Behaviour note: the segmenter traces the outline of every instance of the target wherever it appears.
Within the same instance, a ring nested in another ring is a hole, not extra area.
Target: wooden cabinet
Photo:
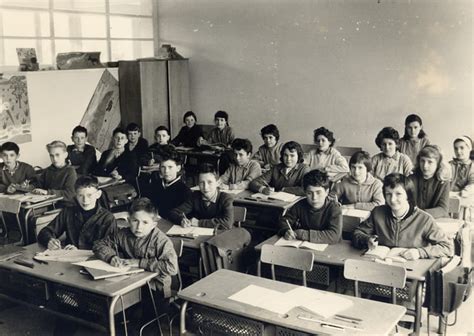
[[[129,122],[134,122],[141,126],[143,135],[150,143],[154,143],[154,129],[161,124],[170,128],[172,136],[176,135],[182,125],[182,115],[190,109],[189,86],[189,63],[187,59],[181,60],[148,60],[119,61],[119,70],[120,101],[121,115],[121,124],[125,127]]]

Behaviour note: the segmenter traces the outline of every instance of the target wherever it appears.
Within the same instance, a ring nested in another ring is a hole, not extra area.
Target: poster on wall
[[[113,130],[120,124],[119,90],[118,81],[108,70],[105,70],[100,79],[83,117],[80,124],[88,129],[88,142],[102,152],[109,148],[111,143],[112,135]]]
[[[31,122],[27,88],[27,81],[26,76],[20,76],[16,75],[8,78],[2,77],[0,79],[0,144],[10,141],[18,143],[32,142],[31,131]]]

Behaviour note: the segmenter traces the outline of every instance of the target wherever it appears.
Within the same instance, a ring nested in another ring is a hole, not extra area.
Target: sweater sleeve
[[[410,159],[405,155],[401,153],[399,154],[404,156],[403,157],[402,161],[403,159],[402,165],[403,171],[403,175],[408,176],[412,174],[414,168],[412,163]]]
[[[441,187],[439,193],[439,199],[435,207],[427,209],[423,209],[430,214],[435,218],[448,217],[449,201],[449,196],[450,184],[447,180],[445,182],[441,184]]]
[[[321,243],[334,244],[340,241],[342,233],[342,215],[341,210],[339,206],[331,206],[330,211],[328,222],[327,224],[324,222],[325,226],[323,230],[303,230],[302,239],[314,243]]]
[[[460,191],[465,195],[462,196],[467,197],[472,197],[474,194],[474,170],[472,166],[471,167],[468,173],[468,177],[466,186]]]
[[[176,145],[174,146],[179,146],[182,142],[182,135],[183,129],[181,128],[178,134],[175,138],[171,140],[171,144]]]
[[[295,230],[297,225],[295,224],[298,222],[299,218],[297,209],[298,205],[296,204],[287,211],[285,215],[280,218],[279,222],[279,226],[278,235],[283,236],[289,229],[288,223],[290,224],[292,229]]]
[[[266,165],[265,164],[264,159],[263,161],[263,156],[261,152],[261,148],[259,148],[255,153],[252,158],[252,159],[256,161],[262,166]]]
[[[95,256],[101,260],[105,261],[105,262],[109,263],[113,256],[117,256],[117,252],[118,248],[116,241],[118,241],[119,237],[122,233],[118,232],[114,236],[109,235],[102,239],[95,241],[93,245],[93,251]]]
[[[357,202],[355,203],[355,207],[356,209],[365,210],[371,211],[374,207],[385,204],[385,199],[383,193],[383,189],[382,184],[378,179],[377,182],[372,191],[373,193],[371,199],[371,201],[367,202]]]
[[[233,198],[229,195],[225,194],[221,194],[220,199],[218,199],[218,202],[221,202],[220,207],[222,212],[215,217],[210,219],[203,219],[199,220],[199,226],[202,227],[214,228],[218,228],[222,227],[226,229],[231,229],[234,224],[234,219]]]
[[[59,238],[66,230],[66,225],[67,217],[66,213],[67,209],[63,209],[49,224],[40,231],[37,237],[38,242],[45,247],[47,247],[48,243],[51,238]]]
[[[261,188],[267,185],[270,185],[270,183],[272,179],[273,170],[278,168],[274,167],[263,174],[259,177],[250,182],[249,187],[250,190],[254,192],[259,192]]]
[[[65,200],[71,200],[74,198],[75,194],[75,188],[74,186],[77,179],[77,175],[75,170],[71,168],[72,169],[69,169],[65,177],[65,180],[62,189],[48,189],[48,194],[53,194],[58,196],[62,196]]]
[[[429,244],[429,245],[418,249],[421,258],[428,258],[449,257],[454,254],[454,245],[453,241],[449,239],[446,235],[436,224],[433,219],[430,218],[429,221],[424,225],[425,229],[423,233],[423,237]]]
[[[169,214],[169,220],[174,223],[181,226],[181,222],[183,218],[183,214],[187,216],[192,213],[193,209],[193,197],[191,192],[191,196],[186,199],[187,200],[177,207],[171,210]]]
[[[335,151],[335,149],[332,150],[334,150],[334,154],[333,154],[335,157],[334,164],[326,166],[325,171],[330,174],[335,174],[339,173],[348,172],[350,171],[349,166],[346,160],[340,153]]]
[[[368,246],[368,241],[371,236],[375,234],[374,215],[372,212],[368,219],[363,222],[354,230],[353,235],[352,243],[354,247],[361,249],[366,249]]]
[[[85,147],[88,149],[84,151],[84,156],[85,158],[83,162],[77,170],[77,173],[84,175],[88,174],[93,171],[97,162],[95,150],[95,148],[91,146],[89,147]]]
[[[155,257],[147,258],[143,258],[139,259],[139,267],[149,271],[158,273],[161,276],[171,276],[177,274],[178,266],[178,259],[172,243],[165,235],[161,236],[161,234],[155,247],[156,248]]]

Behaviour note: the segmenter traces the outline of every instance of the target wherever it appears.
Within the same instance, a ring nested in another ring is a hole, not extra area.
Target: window
[[[155,28],[153,10],[156,0],[0,0],[0,66],[18,67],[16,48],[35,48],[40,67],[55,64],[56,53],[79,51],[101,51],[101,62],[150,57],[154,55]]]

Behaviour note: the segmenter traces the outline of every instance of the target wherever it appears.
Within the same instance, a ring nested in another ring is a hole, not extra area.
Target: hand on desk
[[[56,250],[61,249],[61,242],[60,240],[55,238],[51,238],[48,242],[47,247],[49,250]]]
[[[122,178],[122,177],[116,169],[114,169],[110,174],[112,178],[116,179],[117,180],[123,179]]]
[[[12,194],[16,192],[16,189],[14,185],[12,184],[11,184],[7,187],[6,191],[8,194]]]
[[[274,191],[274,189],[270,187],[264,187],[261,191],[262,194],[269,195]]]
[[[400,254],[400,256],[408,260],[415,260],[420,259],[420,254],[417,248],[410,248]]]
[[[36,188],[32,190],[32,193],[40,195],[48,195],[48,191],[44,189],[38,188]]]
[[[65,250],[77,250],[77,247],[76,246],[72,244],[69,244],[65,246],[64,249]]]
[[[374,235],[375,236],[371,236],[368,241],[368,250],[371,250],[377,247],[378,245],[378,237]]]
[[[294,240],[296,239],[296,235],[294,231],[292,230],[287,230],[285,233],[284,238],[287,240]]]
[[[193,217],[194,218],[189,219],[185,217],[181,220],[181,226],[186,228],[187,227],[195,226],[195,227],[199,226],[199,220]]]

